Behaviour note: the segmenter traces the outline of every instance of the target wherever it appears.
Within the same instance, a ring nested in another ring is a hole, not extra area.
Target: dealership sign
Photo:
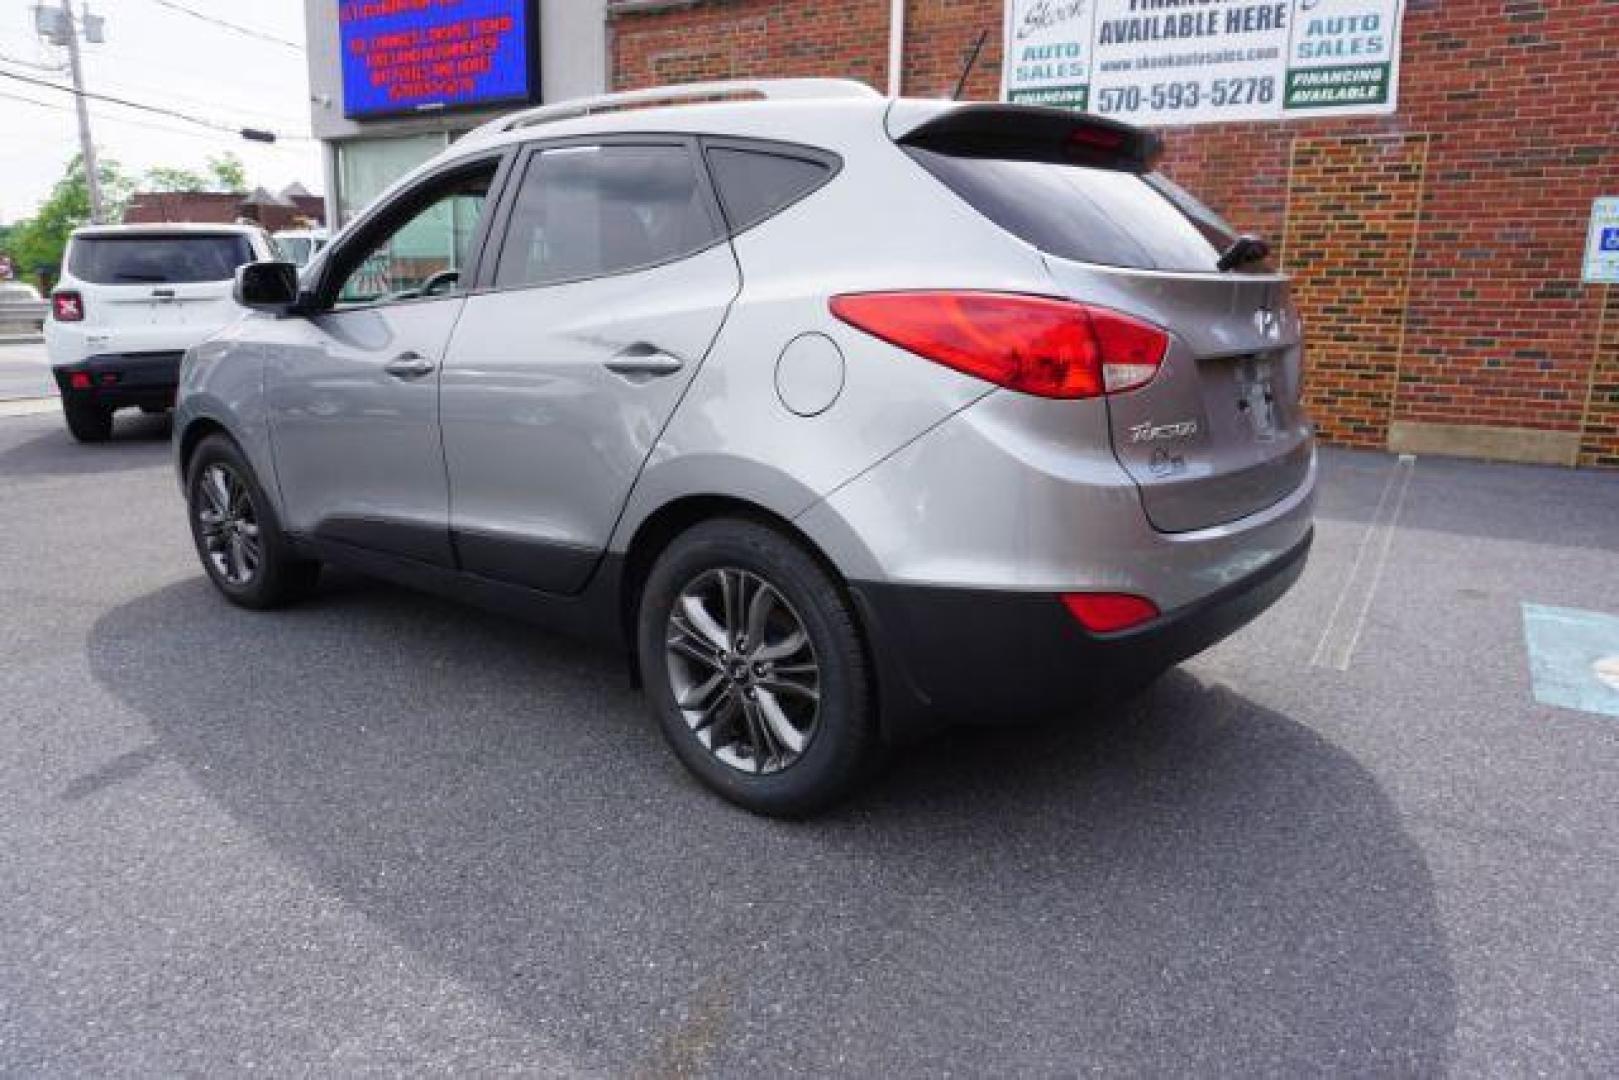
[[[1392,113],[1396,107],[1403,0],[1007,0],[1003,97],[1013,102],[1065,106],[1140,124],[1163,125]]]
[[[344,91],[344,116],[354,118],[532,101],[538,92],[536,0],[341,0],[339,11]]]
[[[1589,225],[1585,258],[1583,265],[1582,279],[1589,283],[1619,283],[1619,197],[1603,197],[1594,199]]]

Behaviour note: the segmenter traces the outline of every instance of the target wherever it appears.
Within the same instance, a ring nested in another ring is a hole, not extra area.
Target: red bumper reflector
[[[1130,594],[1114,593],[1072,593],[1062,595],[1062,600],[1072,616],[1087,630],[1098,633],[1116,632],[1134,627],[1152,620],[1160,614],[1156,605],[1146,598]]]
[[[69,384],[72,389],[90,389],[92,386],[92,381],[89,374],[84,372],[75,372],[70,374],[69,379]]]

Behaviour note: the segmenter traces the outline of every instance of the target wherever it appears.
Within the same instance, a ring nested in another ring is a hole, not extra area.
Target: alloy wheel
[[[821,686],[820,667],[804,624],[783,595],[759,575],[735,567],[704,571],[681,590],[669,615],[666,637],[667,666],[674,699],[699,742],[718,760],[746,774],[778,773],[800,759],[818,728]]]
[[[215,462],[206,466],[199,478],[195,512],[198,529],[207,559],[218,576],[230,585],[239,587],[251,584],[259,573],[263,557],[261,535],[256,511],[246,485],[233,469],[226,464]]]

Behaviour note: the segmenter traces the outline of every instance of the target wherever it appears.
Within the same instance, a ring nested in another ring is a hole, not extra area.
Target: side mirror
[[[298,268],[291,262],[253,262],[241,266],[236,269],[233,294],[237,303],[249,309],[285,315],[298,304],[300,298]]]

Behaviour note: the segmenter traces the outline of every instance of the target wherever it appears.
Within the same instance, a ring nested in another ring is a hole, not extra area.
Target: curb
[[[40,397],[0,400],[0,419],[43,414],[54,412],[60,408],[59,397]]]

